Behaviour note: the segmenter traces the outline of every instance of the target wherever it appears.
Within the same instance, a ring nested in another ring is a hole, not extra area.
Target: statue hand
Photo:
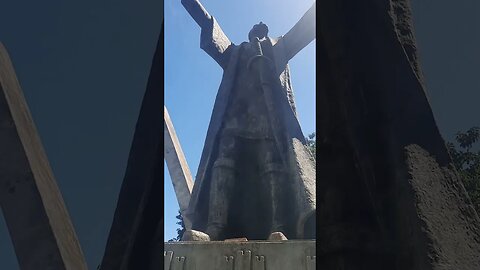
[[[197,23],[201,28],[208,27],[206,26],[210,25],[211,16],[202,5],[198,0],[181,0],[182,5],[184,6],[187,11],[191,16]]]

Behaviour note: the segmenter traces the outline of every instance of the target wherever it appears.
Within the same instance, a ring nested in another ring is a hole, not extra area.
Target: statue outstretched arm
[[[289,60],[291,59],[300,51],[315,39],[316,35],[315,31],[316,3],[315,1],[309,9],[297,23],[282,37],[277,42],[274,47],[275,58],[277,67],[277,70],[282,71],[285,67]]]
[[[187,11],[202,29],[209,26],[209,21],[210,21],[212,17],[198,0],[181,0],[182,5],[184,6]]]
[[[228,63],[230,54],[230,50],[227,50],[232,44],[220,27],[214,17],[210,15],[198,0],[181,0],[182,5],[201,28],[201,38],[200,47],[216,61],[221,67],[225,69]]]

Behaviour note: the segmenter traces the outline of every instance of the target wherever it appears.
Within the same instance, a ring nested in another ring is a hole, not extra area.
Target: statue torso
[[[258,54],[251,43],[242,43],[240,50],[241,50],[237,65],[234,86],[231,93],[229,103],[223,123],[223,129],[222,133],[252,139],[259,139],[272,138],[266,105],[262,87],[259,78],[259,74],[247,67],[249,60]],[[262,41],[262,49],[266,55],[270,54],[271,46],[268,46],[267,41]]]

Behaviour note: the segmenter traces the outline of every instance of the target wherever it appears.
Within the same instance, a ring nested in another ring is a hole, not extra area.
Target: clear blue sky
[[[200,28],[185,10],[179,1],[165,1],[165,102],[191,171],[194,177],[198,166],[216,94],[221,80],[222,70],[215,61],[208,56],[199,46],[200,40]],[[216,18],[225,33],[233,43],[238,44],[247,40],[248,33],[252,26],[261,21],[269,25],[269,35],[273,37],[285,34],[303,15],[313,3],[313,0],[299,0],[295,1],[277,0],[258,1],[254,0],[234,1],[223,1],[203,0],[202,3],[209,13]],[[290,61],[292,80],[301,127],[305,135],[315,131],[315,40]],[[179,208],[168,171],[165,165],[164,181],[165,191],[165,241],[176,236],[176,216]]]

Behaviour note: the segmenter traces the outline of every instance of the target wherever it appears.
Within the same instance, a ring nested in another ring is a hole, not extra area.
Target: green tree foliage
[[[316,156],[316,133],[314,132],[310,134],[305,138],[307,143],[307,148],[309,149],[313,156],[313,160],[315,160]]]
[[[447,145],[448,149],[452,158],[453,162],[477,213],[480,213],[480,153],[479,149],[480,131],[480,127],[473,127],[465,132],[458,132],[455,138],[456,143],[448,142]]]
[[[176,241],[180,241],[183,236],[184,233],[186,229],[185,228],[185,227],[182,215],[181,216],[180,210],[178,214],[176,217],[179,220],[175,223],[181,227],[179,228],[177,228],[177,237],[173,238],[167,241],[170,241],[168,242]]]

